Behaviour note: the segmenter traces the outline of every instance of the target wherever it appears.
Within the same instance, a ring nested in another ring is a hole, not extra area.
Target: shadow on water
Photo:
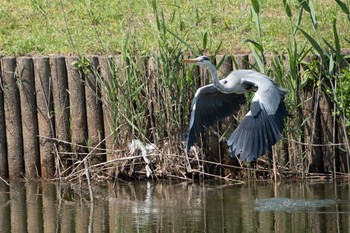
[[[85,183],[64,184],[60,183],[39,183],[33,182],[11,183],[11,188],[2,182],[0,184],[0,232],[130,232],[344,232],[350,229],[350,187],[348,182],[336,182],[290,183],[282,182],[278,184],[252,182],[241,185],[213,182],[193,183],[168,181],[160,182],[107,183],[93,187],[94,203],[89,202],[89,192]]]

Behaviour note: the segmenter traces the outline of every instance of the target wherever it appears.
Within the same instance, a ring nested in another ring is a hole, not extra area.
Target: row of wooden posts
[[[83,146],[89,144],[90,148],[98,147],[108,149],[113,147],[113,141],[110,128],[113,113],[102,101],[104,93],[99,89],[96,75],[92,71],[84,77],[74,64],[80,58],[76,56],[40,56],[38,57],[2,57],[0,67],[0,176],[14,178],[18,177],[50,179],[56,176],[60,167],[57,163],[68,163],[61,158],[67,153],[86,154],[89,150]],[[89,62],[94,70],[98,70],[101,77],[111,77],[111,56],[89,56]],[[95,164],[110,159],[105,151],[96,151]],[[248,54],[235,58],[241,67],[247,67]],[[226,73],[233,69],[231,60],[230,65],[222,65],[221,72]],[[116,65],[120,65],[120,56],[113,57]],[[99,144],[102,139],[106,139],[103,144]],[[223,55],[216,58],[221,59]]]
[[[14,178],[18,177],[52,179],[57,172],[56,159],[57,150],[63,154],[74,149],[74,145],[86,145],[87,137],[91,146],[97,146],[104,137],[104,126],[108,124],[103,117],[102,110],[101,94],[98,88],[95,75],[92,73],[83,80],[80,72],[74,67],[73,63],[78,57],[51,56],[53,57],[5,57],[1,58],[0,119],[0,176]],[[101,72],[109,72],[109,67],[106,57],[91,56],[91,65],[102,67]],[[98,160],[105,161],[105,156],[99,156]],[[70,147],[69,142],[75,143]],[[56,144],[51,140],[56,139]]]
[[[44,56],[42,57],[1,57],[0,72],[0,177],[18,178],[18,177],[50,179],[61,173],[59,163],[69,163],[70,156],[65,160],[60,160],[67,154],[76,153],[86,155],[90,150],[83,145],[87,145],[91,148],[96,148],[95,152],[98,156],[92,157],[95,164],[111,159],[110,155],[102,149],[113,149],[114,142],[110,136],[113,114],[103,100],[105,93],[98,88],[97,76],[92,72],[83,75],[74,64],[80,58],[76,56]],[[312,85],[300,94],[300,98],[311,101],[303,101],[301,113],[306,117],[304,142],[310,144],[319,144],[331,142],[344,142],[344,135],[341,130],[333,131],[338,134],[332,138],[330,130],[336,126],[332,112],[332,106],[324,95],[316,97]],[[285,135],[288,139],[282,149],[289,164],[294,153],[309,157],[310,166],[318,167],[314,171],[331,171],[336,163],[338,167],[334,170],[347,171],[346,165],[347,155],[333,145],[325,147],[316,147],[304,145],[294,141],[301,138],[293,138],[293,133]],[[110,56],[89,56],[89,62],[94,70],[98,70],[100,77],[111,77]],[[227,56],[218,72],[226,74],[235,68],[234,63],[240,68],[249,68],[249,64],[254,60],[248,55],[237,55],[234,62]],[[221,147],[218,138],[209,141],[209,150],[220,156]],[[197,85],[207,84],[210,80],[204,76]],[[217,56],[215,61],[219,62],[223,56]],[[299,166],[301,159],[295,162],[295,166]],[[314,111],[317,103],[317,119]]]

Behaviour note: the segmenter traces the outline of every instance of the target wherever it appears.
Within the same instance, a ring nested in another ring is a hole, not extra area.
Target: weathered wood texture
[[[99,78],[98,65],[99,67],[98,57],[92,56],[90,60],[89,72],[85,76],[85,96],[87,116],[88,134],[88,143],[92,150],[90,153],[90,163],[95,164],[106,161],[106,157],[103,153],[104,145],[103,141],[104,137],[104,133],[103,118],[102,110],[101,93],[100,83],[98,79]]]
[[[57,149],[59,153],[70,152],[71,148],[69,144],[63,143],[61,142],[70,142],[71,137],[70,132],[70,124],[69,101],[68,85],[67,74],[67,69],[65,59],[65,57],[51,57],[51,68],[52,88],[54,108],[55,124],[55,133],[54,137],[59,141]],[[60,159],[62,165],[65,170],[70,167],[71,163],[70,156],[64,154]]]
[[[18,82],[20,94],[20,99],[22,122],[23,146],[24,159],[25,169],[25,177],[28,179],[32,179],[39,178],[41,174],[39,153],[38,130],[36,99],[36,95],[34,79],[34,69],[33,60],[28,57],[21,57],[17,59],[17,66]]]
[[[1,63],[3,83],[4,106],[5,114],[5,125],[6,131],[7,147],[8,169],[10,178],[22,177],[24,173],[23,141],[22,134],[21,113],[20,104],[19,90],[17,85],[16,68],[16,58],[12,57],[6,57],[1,59]]]
[[[120,67],[120,59],[118,60],[110,56],[99,56],[100,73],[101,77],[105,85],[102,86],[101,93],[102,104],[103,116],[103,121],[105,137],[106,157],[107,160],[111,160],[113,157],[113,151],[115,144],[115,140],[117,136],[114,129],[118,128],[115,116],[115,106],[111,103],[117,103],[115,94],[116,89],[113,84],[113,80],[115,76],[115,72],[117,72],[114,67]],[[111,98],[113,98],[111,102]]]
[[[74,62],[78,62],[79,57],[70,57],[66,59],[67,72],[68,76],[69,97],[69,106],[71,121],[71,133],[72,149],[76,154],[83,153],[87,154],[87,148],[85,147],[88,139],[87,120],[87,116],[85,100],[85,81],[83,76],[74,66]]]
[[[52,87],[52,82],[51,75],[50,62],[49,57],[38,57],[34,59],[34,69],[35,81],[36,97],[37,113],[38,127],[39,149],[40,157],[41,173],[41,177],[45,180],[54,178],[55,168],[55,146],[51,139],[55,138],[54,137],[54,117],[53,110]]]
[[[174,92],[169,92],[164,86],[167,80],[160,79],[164,67],[152,58],[147,57],[137,61],[122,61],[121,56],[91,56],[84,60],[76,56],[65,57],[61,56],[49,57],[1,57],[0,70],[0,176],[14,178],[24,176],[31,179],[38,178],[49,179],[67,174],[78,161],[88,157],[90,164],[96,164],[124,155],[121,153],[116,156],[114,149],[124,149],[135,134],[160,146],[164,142],[163,138],[179,141],[181,132],[185,132],[188,126],[187,117],[181,118],[178,126],[169,124],[176,113],[189,116],[188,108],[192,97],[198,87],[212,82],[208,73],[197,67],[193,69],[193,84],[180,90],[174,85]],[[347,138],[340,121],[334,117],[333,104],[324,92],[310,81],[298,94],[300,111],[295,111],[290,119],[294,122],[289,130],[284,132],[285,139],[278,143],[273,151],[278,163],[292,166],[307,172],[348,172],[348,155],[344,151]],[[232,133],[238,123],[237,119],[230,118],[205,131],[199,141],[203,148],[201,155],[205,159],[217,162],[240,166],[237,160],[230,158],[225,139]],[[219,76],[225,76],[235,69],[249,69],[254,62],[253,56],[243,54],[231,56],[218,56],[212,60],[217,64],[222,63],[218,71]],[[239,121],[249,110],[249,102],[236,114]],[[273,65],[273,56],[266,56],[266,65]],[[214,168],[210,170],[225,175],[228,171]],[[288,61],[284,58],[283,64],[288,71]],[[132,67],[137,67],[139,73],[133,73]],[[184,98],[177,100],[178,95],[185,93]],[[266,67],[272,70],[277,67]],[[301,66],[301,76],[304,71]]]

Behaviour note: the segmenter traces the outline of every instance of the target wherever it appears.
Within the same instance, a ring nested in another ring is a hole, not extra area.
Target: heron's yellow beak
[[[182,62],[187,63],[195,63],[198,61],[195,59],[183,59]]]

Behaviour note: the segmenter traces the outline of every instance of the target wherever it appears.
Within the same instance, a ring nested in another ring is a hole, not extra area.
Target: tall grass
[[[332,144],[336,144],[337,138],[336,134],[339,126],[341,127],[344,135],[347,135],[346,126],[346,109],[343,96],[338,94],[345,92],[338,89],[340,88],[344,90],[346,86],[345,76],[348,70],[343,67],[349,66],[348,60],[341,55],[341,44],[348,42],[347,38],[341,38],[338,33],[337,26],[337,15],[333,15],[332,24],[333,39],[326,39],[319,28],[320,23],[312,0],[308,1],[298,1],[298,11],[294,21],[291,5],[291,1],[285,0],[283,2],[286,16],[289,18],[290,32],[288,38],[288,42],[285,50],[287,52],[274,57],[272,61],[272,67],[268,68],[266,62],[264,55],[265,50],[261,34],[259,1],[252,0],[252,10],[253,18],[257,26],[257,38],[247,40],[251,45],[251,49],[257,65],[256,69],[269,74],[270,76],[275,77],[280,85],[288,89],[289,92],[286,98],[290,110],[296,117],[288,120],[286,132],[301,143],[309,145],[317,143]],[[332,106],[325,106],[331,109],[333,121],[332,137],[332,141],[313,141],[319,140],[317,135],[323,126],[318,123],[320,114],[327,114],[320,111],[320,102],[323,97],[331,100]],[[327,160],[319,155],[315,155],[315,151],[310,154],[300,154],[300,163],[302,167],[302,171],[308,172],[313,163],[317,160]],[[348,4],[341,1],[336,1],[341,11],[349,17],[349,8]],[[307,32],[302,26],[302,20],[308,20],[312,27],[312,31]],[[313,108],[310,115],[305,115],[305,107],[308,102],[313,103]],[[349,157],[349,142],[346,136],[344,143],[347,153]],[[303,37],[305,42],[301,43],[300,37]],[[347,160],[347,169],[349,172],[349,161]],[[323,169],[319,167],[313,171],[319,171]],[[308,94],[304,95],[301,93],[313,93],[312,95]],[[312,130],[305,130],[308,126]],[[305,59],[308,55],[311,59]],[[337,158],[333,158],[334,163]]]
[[[212,41],[210,31],[203,31],[197,42],[189,42],[189,31],[194,28],[186,29],[183,19],[182,11],[173,10],[170,18],[158,5],[158,1],[151,1],[154,23],[151,27],[158,43],[152,51],[145,56],[132,28],[124,32],[120,43],[121,53],[117,60],[110,59],[110,72],[112,77],[107,80],[100,76],[101,87],[105,95],[104,103],[112,113],[110,129],[115,135],[115,143],[121,147],[136,138],[142,141],[155,143],[159,149],[167,148],[167,155],[183,155],[183,146],[181,142],[181,134],[187,130],[190,104],[196,87],[198,87],[198,72],[197,68],[185,66],[180,62],[181,58],[188,55],[193,56],[202,54],[208,51],[215,51],[213,55],[222,51],[222,40],[215,49],[210,41]],[[349,69],[343,69],[344,65],[349,66],[348,62],[341,54],[341,45],[348,43],[347,39],[339,36],[337,25],[336,14],[332,22],[333,39],[326,39],[321,32],[319,19],[312,0],[292,2],[287,0],[283,1],[284,13],[288,19],[288,34],[286,46],[281,48],[281,53],[275,55],[269,60],[264,38],[265,34],[263,30],[264,22],[261,17],[262,11],[259,1],[251,0],[251,12],[256,31],[256,38],[246,38],[254,58],[255,62],[251,67],[275,78],[278,83],[289,91],[286,100],[289,110],[293,116],[287,120],[285,133],[286,139],[282,144],[289,148],[278,154],[278,162],[282,165],[303,172],[309,172],[316,158],[311,156],[305,148],[318,143],[314,139],[319,132],[316,123],[320,114],[320,102],[323,95],[332,102],[333,137],[331,141],[322,143],[339,144],[336,137],[338,124],[342,129],[345,136],[347,148],[343,146],[339,149],[347,149],[349,156],[349,151],[346,128],[349,121],[349,102],[347,85],[349,81]],[[338,5],[343,14],[347,14],[350,25],[349,8],[348,3],[337,0]],[[311,112],[308,116],[304,108],[309,101],[313,101]],[[312,31],[304,29],[302,25],[312,25]],[[168,156],[169,162],[165,166],[172,167],[172,158]],[[170,25],[179,24],[178,30]],[[103,45],[103,39],[99,37],[100,44]],[[90,13],[91,21],[95,17]],[[349,160],[346,168],[349,172]],[[225,57],[218,64],[219,68]],[[285,147],[280,145],[280,152]],[[196,14],[199,22],[200,15]],[[312,127],[308,132],[307,127]],[[96,37],[100,36],[96,31]],[[313,57],[307,61],[307,57]]]

